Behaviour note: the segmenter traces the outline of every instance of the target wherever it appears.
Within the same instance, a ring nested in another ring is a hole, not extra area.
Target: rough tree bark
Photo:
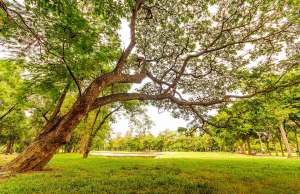
[[[41,170],[48,162],[53,156],[60,146],[61,146],[70,140],[72,130],[75,128],[88,111],[90,107],[92,102],[96,99],[99,89],[92,85],[85,91],[85,96],[80,97],[74,104],[70,111],[63,116],[58,116],[56,113],[55,117],[48,121],[41,132],[33,142],[16,158],[1,169],[3,171],[19,172],[23,172],[31,170]],[[58,102],[58,106],[61,106],[62,102]]]
[[[15,159],[1,169],[5,171],[18,172],[24,172],[30,170],[41,170],[48,162],[53,156],[59,147],[64,144],[68,141],[70,137],[71,129],[78,123],[82,113],[78,114],[75,118],[78,119],[74,121],[69,118],[57,118],[50,122],[45,126],[43,130],[33,142],[31,145],[30,145]]]

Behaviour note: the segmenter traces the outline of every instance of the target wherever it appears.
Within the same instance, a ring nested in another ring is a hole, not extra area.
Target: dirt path
[[[117,157],[156,157],[162,154],[156,153],[122,153],[106,152],[93,152],[91,153],[90,154],[90,155],[95,156],[100,156]]]

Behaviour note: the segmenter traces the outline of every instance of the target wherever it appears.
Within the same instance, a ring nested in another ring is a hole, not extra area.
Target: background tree
[[[220,111],[215,117],[209,121],[212,126],[211,130],[217,135],[230,134],[231,138],[237,140],[241,138],[245,140],[245,138],[251,137],[260,141],[260,148],[264,142],[270,155],[271,152],[270,147],[270,143],[278,139],[282,153],[283,151],[282,141],[286,149],[290,158],[292,150],[290,146],[288,133],[287,129],[296,130],[293,120],[290,118],[299,113],[297,106],[298,103],[293,100],[298,98],[299,93],[297,91],[299,90],[299,86],[293,88],[285,89],[248,100],[234,103]],[[297,133],[295,136],[296,148],[297,146]]]

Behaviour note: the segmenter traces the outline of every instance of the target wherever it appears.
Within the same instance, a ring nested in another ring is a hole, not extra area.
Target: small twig
[[[6,112],[0,117],[0,121],[3,119],[16,108],[16,104],[14,105]],[[0,1],[0,3],[1,3],[1,2]]]

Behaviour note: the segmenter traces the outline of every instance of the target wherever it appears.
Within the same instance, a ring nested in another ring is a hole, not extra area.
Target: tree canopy
[[[51,158],[58,148],[69,141],[71,133],[88,113],[104,106],[132,100],[148,101],[164,110],[171,110],[175,117],[194,118],[195,127],[205,123],[209,110],[219,108],[238,99],[249,98],[299,84],[299,21],[297,9],[297,1],[284,1],[280,0],[268,1],[241,1],[237,0],[227,1],[154,0],[104,1],[88,1],[62,0],[56,1],[26,0],[24,5],[11,1],[0,1],[1,9],[1,32],[0,43],[15,52],[12,58],[24,58],[25,70],[29,72],[34,87],[46,89],[48,91],[56,91],[57,96],[63,96],[63,88],[71,82],[70,90],[66,93],[76,93],[76,96],[66,111],[60,111],[64,97],[53,101],[56,105],[52,115],[34,142],[17,158],[4,168],[14,171],[23,171],[42,168]],[[129,21],[130,37],[129,43],[123,50],[118,32],[122,20]],[[129,89],[133,83],[138,84],[137,89]],[[30,166],[25,162],[34,159]]]

